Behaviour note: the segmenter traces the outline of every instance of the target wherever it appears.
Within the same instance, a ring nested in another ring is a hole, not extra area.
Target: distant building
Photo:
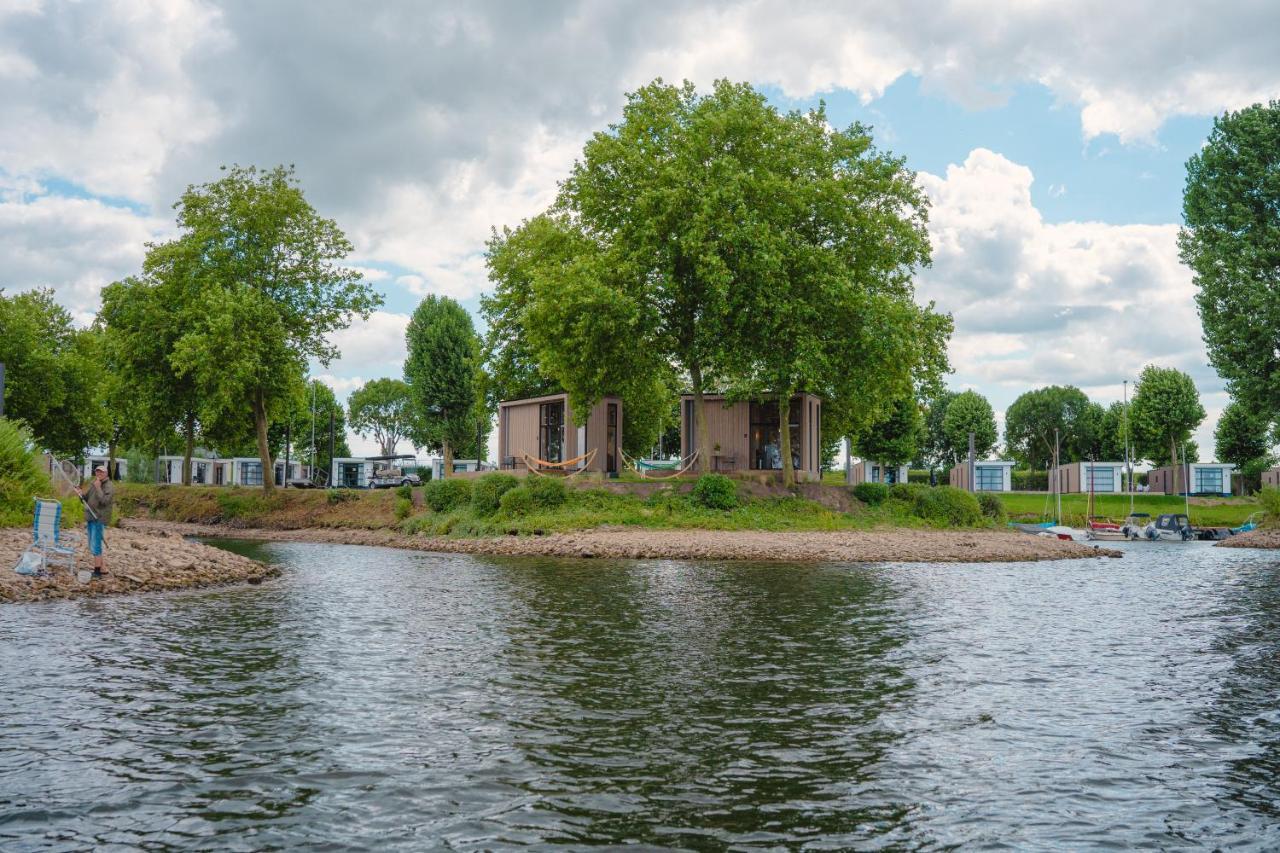
[[[590,410],[583,426],[577,426],[568,395],[561,393],[500,402],[498,412],[498,463],[501,468],[521,472],[527,469],[526,456],[546,462],[561,463],[595,452],[593,456],[581,462],[581,470],[615,474],[621,470],[622,422],[622,400],[615,396],[605,396]],[[476,460],[455,460],[455,465],[468,462],[479,464]]]
[[[681,455],[686,458],[696,450],[709,462],[711,471],[782,471],[780,418],[778,402],[770,399],[730,402],[722,395],[704,395],[709,447],[700,449],[696,433],[693,395],[687,394],[681,397],[680,413]],[[790,450],[797,481],[817,481],[821,475],[821,398],[806,393],[792,396],[789,407]]]
[[[972,491],[993,492],[1012,492],[1012,472],[1015,462],[1006,460],[977,460],[974,465],[976,484]],[[970,491],[968,464],[966,460],[952,467],[949,476],[950,486]]]
[[[1207,462],[1205,463],[1190,463],[1177,466],[1164,466],[1152,469],[1148,474],[1150,491],[1154,493],[1229,496],[1231,492],[1231,483],[1235,465],[1227,463]]]
[[[1091,491],[1097,494],[1124,492],[1124,476],[1125,464],[1121,462],[1074,462],[1061,465],[1052,470],[1049,480],[1051,489],[1056,475],[1059,493],[1087,493]]]
[[[907,482],[909,469],[907,464],[893,465],[871,460],[856,460],[852,464],[850,485],[856,485],[866,482],[883,483],[889,485]]]

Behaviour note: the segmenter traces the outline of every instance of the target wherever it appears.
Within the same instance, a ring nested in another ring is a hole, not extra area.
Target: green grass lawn
[[[1199,526],[1239,526],[1254,512],[1261,508],[1254,498],[1193,498],[1191,499],[1190,516],[1192,523]],[[999,495],[1011,519],[1033,521],[1051,518],[1053,511],[1053,498],[1043,493],[1008,493]],[[1152,515],[1185,512],[1185,499],[1180,496],[1138,494],[1133,496],[1134,510]],[[1095,495],[1095,514],[1121,521],[1129,512],[1130,500],[1128,495]],[[1066,525],[1082,526],[1085,519],[1088,495],[1067,494],[1062,496],[1063,518],[1059,520]]]

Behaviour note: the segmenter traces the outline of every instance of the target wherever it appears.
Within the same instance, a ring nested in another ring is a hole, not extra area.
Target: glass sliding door
[[[539,458],[548,462],[564,462],[564,418],[565,406],[564,401],[539,404]]]
[[[750,467],[754,470],[778,470],[782,469],[781,436],[778,407],[776,401],[757,402],[753,400],[750,404]],[[794,468],[801,469],[801,399],[797,397],[792,399],[789,409],[789,424],[792,460]]]
[[[607,423],[605,473],[613,474],[618,472],[617,458],[618,405],[610,402],[607,406]]]

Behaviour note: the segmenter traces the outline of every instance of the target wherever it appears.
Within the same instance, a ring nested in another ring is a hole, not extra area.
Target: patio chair
[[[46,574],[50,566],[66,566],[74,575],[77,548],[83,545],[83,538],[79,534],[61,529],[62,504],[58,501],[46,498],[35,498],[35,514],[33,524],[33,544],[28,550],[37,553],[41,556],[41,571]]]

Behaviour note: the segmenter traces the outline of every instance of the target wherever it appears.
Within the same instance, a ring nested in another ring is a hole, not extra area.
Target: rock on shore
[[[34,578],[18,575],[13,570],[21,554],[31,542],[31,530],[25,529],[0,529],[0,601],[22,602],[220,585],[241,582],[258,582],[276,572],[274,568],[227,551],[184,539],[181,534],[171,531],[140,531],[113,529],[107,531],[105,558],[109,577],[82,583],[59,566],[50,578]],[[83,547],[76,557],[78,569],[92,569],[92,558]]]
[[[396,547],[423,551],[496,555],[580,557],[635,559],[647,558],[825,562],[1012,562],[1121,556],[1116,550],[1002,530],[941,530],[888,528],[863,531],[807,532],[724,531],[629,528],[605,528],[540,536],[465,538],[410,536],[391,530],[322,528],[299,530],[232,529],[215,525],[195,525],[129,518],[122,523],[135,530],[159,530],[190,535]]]
[[[1217,543],[1218,547],[1280,549],[1280,529],[1274,528],[1260,528],[1236,535]]]

